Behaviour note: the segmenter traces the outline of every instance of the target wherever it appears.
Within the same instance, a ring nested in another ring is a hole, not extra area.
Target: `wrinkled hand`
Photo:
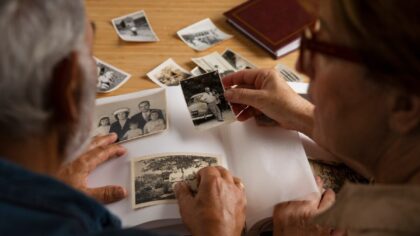
[[[106,186],[95,188],[89,188],[87,185],[87,178],[90,173],[97,168],[97,166],[105,162],[114,158],[123,156],[126,152],[125,148],[115,143],[117,136],[116,134],[110,134],[110,135],[99,137],[95,137],[89,147],[87,152],[83,154],[75,160],[63,166],[57,173],[57,178],[78,190],[83,192],[100,202],[106,204],[121,200],[127,196],[127,192],[122,186]]]
[[[230,236],[241,235],[245,222],[245,215],[246,199],[243,187],[239,179],[232,176],[227,170],[222,167],[208,167],[198,171],[198,191],[196,195],[192,193],[189,187],[185,182],[181,182],[176,185],[175,190],[179,205],[182,218],[192,234],[201,236],[206,235],[228,235]]]
[[[261,112],[272,119],[278,122],[283,128],[297,130],[310,136],[313,124],[313,112],[314,106],[291,89],[286,82],[282,79],[277,71],[273,69],[256,69],[252,70],[244,70],[227,76],[223,79],[223,83],[226,89],[225,96],[226,100],[232,103],[233,109],[238,116],[238,120],[243,121],[261,113]],[[237,87],[231,89],[232,85]],[[244,110],[248,105],[249,109]]]
[[[344,231],[336,230],[318,225],[313,224],[310,222],[311,218],[323,212],[332,206],[335,201],[335,193],[330,189],[328,189],[320,196],[312,200],[304,201],[294,201],[278,204],[275,208],[273,215],[274,235],[277,236],[287,236],[291,235],[296,236],[301,236],[317,235],[321,236],[330,235],[345,235]],[[323,181],[317,176],[317,183],[319,188],[322,189]]]

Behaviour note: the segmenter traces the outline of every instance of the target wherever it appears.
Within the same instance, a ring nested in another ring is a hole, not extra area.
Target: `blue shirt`
[[[152,234],[135,229],[121,230],[121,221],[100,204],[82,193],[50,177],[30,172],[22,168],[7,162],[0,159],[0,235],[79,235],[123,235],[137,235],[152,236]]]

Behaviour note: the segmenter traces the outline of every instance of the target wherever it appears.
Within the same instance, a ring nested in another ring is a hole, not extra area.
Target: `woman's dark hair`
[[[109,117],[104,117],[100,119],[98,125],[99,128],[101,125],[102,120],[108,120],[108,123],[110,123],[110,121]]]

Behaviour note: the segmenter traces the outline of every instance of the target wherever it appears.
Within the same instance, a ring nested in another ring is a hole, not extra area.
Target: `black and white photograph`
[[[162,87],[172,86],[176,86],[179,85],[180,81],[184,80],[192,76],[192,74],[187,71],[177,64],[174,60],[170,58],[150,72],[147,75],[151,80],[157,84]]]
[[[277,64],[275,68],[284,80],[288,82],[302,82],[303,80],[290,68],[282,64]]]
[[[197,65],[196,67],[192,69],[190,73],[194,76],[198,76],[203,74],[207,72],[205,71],[199,67]]]
[[[208,18],[203,20],[185,28],[181,30],[177,33],[180,38],[184,42],[190,47],[195,50],[199,51],[203,51],[221,42],[229,39],[233,37],[233,36],[226,33],[222,31]]]
[[[219,165],[219,158],[214,155],[210,155],[183,153],[172,153],[138,158],[131,161],[132,185],[132,205],[134,209],[160,204],[171,203],[176,203],[176,198],[173,189],[174,185],[179,182],[184,181],[188,184],[193,191],[197,191],[197,172],[201,169],[210,166],[215,166]]]
[[[97,80],[97,93],[108,93],[113,91],[119,88],[120,87],[131,78],[131,75],[107,63],[96,58],[95,57],[97,69],[98,82]]]
[[[257,67],[242,56],[239,54],[230,49],[227,49],[226,51],[222,53],[222,57],[228,62],[238,71],[244,70],[247,69],[256,69]]]
[[[236,69],[228,62],[217,52],[214,52],[210,54],[203,57],[197,58],[192,58],[192,61],[203,70],[207,72],[218,71],[220,75],[222,78],[232,73],[236,72]]]
[[[152,28],[146,15],[145,11],[142,10],[131,14],[113,19],[112,23],[117,33],[122,40],[132,42],[155,42],[159,40]]]
[[[166,95],[164,89],[159,92],[151,95],[134,97],[123,101],[101,104],[97,104],[95,111],[94,130],[94,136],[105,135],[111,133],[115,133],[119,136],[117,142],[122,142],[139,138],[164,131],[168,128],[166,109]]]
[[[199,130],[205,130],[227,124],[235,121],[236,118],[229,103],[224,99],[224,90],[219,73],[216,71],[208,73],[182,81],[181,82],[182,91],[195,128]]]

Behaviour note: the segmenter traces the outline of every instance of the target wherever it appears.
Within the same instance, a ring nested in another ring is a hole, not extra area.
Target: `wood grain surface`
[[[118,90],[105,95],[98,95],[100,97],[117,95],[157,87],[154,83],[147,78],[146,74],[167,59],[172,58],[181,66],[190,71],[195,66],[190,58],[203,56],[215,51],[222,53],[225,49],[230,48],[243,56],[253,63],[261,68],[273,68],[276,64],[281,63],[293,68],[298,55],[297,51],[275,61],[264,50],[237,31],[227,23],[223,13],[237,5],[241,4],[244,0],[86,0],[87,12],[90,18],[96,25],[96,31],[94,47],[94,55],[100,59],[117,67],[131,74],[132,78]],[[177,37],[176,32],[181,29],[208,17],[222,30],[235,37],[203,52],[197,52],[190,48]],[[145,10],[153,29],[161,41],[152,43],[130,43],[120,40],[111,23],[113,18],[125,15],[140,10]]]

